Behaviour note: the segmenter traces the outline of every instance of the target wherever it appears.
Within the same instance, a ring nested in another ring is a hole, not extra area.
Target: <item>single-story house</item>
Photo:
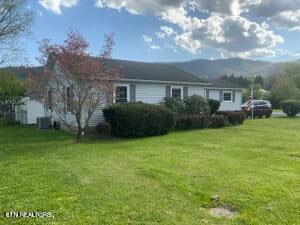
[[[242,88],[227,81],[221,80],[206,81],[181,70],[171,65],[163,63],[150,63],[111,59],[111,63],[120,67],[120,72],[122,77],[119,81],[114,83],[115,89],[115,93],[113,96],[113,102],[111,102],[107,99],[104,104],[99,106],[90,119],[89,126],[94,127],[100,122],[104,120],[102,109],[107,105],[113,103],[136,102],[140,101],[146,103],[155,104],[159,104],[167,97],[179,97],[183,99],[189,96],[196,95],[200,95],[207,99],[215,99],[221,102],[220,110],[240,110],[242,102]],[[49,108],[49,104],[46,104],[45,112],[47,116],[51,116],[54,121],[58,120],[56,116],[55,109]],[[75,124],[75,116],[68,112],[67,113],[69,124]],[[59,69],[57,63],[54,62],[54,66],[52,66],[55,73],[59,73]],[[55,101],[55,99],[49,99],[44,102]],[[63,87],[67,90],[68,87]],[[83,117],[85,114],[83,111]]]

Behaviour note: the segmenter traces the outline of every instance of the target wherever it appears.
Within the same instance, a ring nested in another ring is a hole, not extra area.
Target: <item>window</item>
[[[171,87],[171,97],[175,97],[182,98],[182,88],[180,87]]]
[[[232,102],[232,92],[223,92],[223,101],[226,102]]]
[[[128,95],[129,97],[128,90],[128,86],[124,85],[120,85],[116,87],[115,99],[115,103],[123,103],[128,102]]]

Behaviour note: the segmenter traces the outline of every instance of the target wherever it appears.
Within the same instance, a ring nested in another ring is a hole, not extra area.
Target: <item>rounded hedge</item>
[[[184,114],[185,109],[185,105],[184,101],[180,98],[176,97],[172,98],[164,98],[164,102],[163,102],[160,104],[166,107],[176,114],[176,115],[180,115]]]
[[[106,120],[111,126],[113,135],[121,137],[141,137],[165,134],[174,129],[175,125],[175,114],[171,111],[165,107],[158,105],[147,104],[139,102],[131,102],[117,105],[113,105],[106,108],[102,111]]]
[[[284,113],[289,117],[295,117],[299,112],[300,114],[300,100],[285,100],[281,102],[280,105]]]
[[[220,106],[220,101],[212,99],[209,99],[208,102],[210,109],[210,114],[208,115],[213,115],[219,110]]]
[[[227,117],[227,119],[228,123],[232,125],[243,124],[246,118],[247,117],[245,112],[241,111],[219,111],[215,114],[220,115],[222,115]]]
[[[201,96],[197,95],[193,95],[185,100],[185,114],[190,115],[208,115],[210,112],[210,108],[208,102]]]

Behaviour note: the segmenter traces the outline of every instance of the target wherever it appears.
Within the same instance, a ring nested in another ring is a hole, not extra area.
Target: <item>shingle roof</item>
[[[227,88],[242,89],[244,88],[236,84],[226,80],[222,79],[214,79],[212,80],[207,81],[212,84],[212,87]]]
[[[147,80],[154,81],[161,81],[178,82],[201,83],[207,83],[207,82],[199,78],[170,65],[162,63],[149,63],[132,61],[109,59],[107,63],[111,63],[116,66],[120,67],[121,73],[123,79]]]

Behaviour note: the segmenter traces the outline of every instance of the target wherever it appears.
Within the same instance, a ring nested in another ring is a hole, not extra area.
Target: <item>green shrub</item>
[[[300,100],[285,100],[281,102],[280,105],[284,113],[289,117],[295,117],[300,111]]]
[[[210,109],[209,105],[206,100],[202,97],[197,95],[193,95],[184,101],[185,103],[185,113],[188,115],[207,115],[210,113]]]
[[[245,112],[241,111],[219,111],[215,114],[220,115],[222,115],[227,117],[227,119],[228,123],[232,125],[243,124],[246,118],[246,116]]]
[[[176,129],[181,130],[196,129],[205,128],[209,126],[209,120],[207,116],[203,115],[184,115],[176,118]]]
[[[209,101],[208,99],[208,103],[210,108],[210,114],[208,115],[214,115],[219,109],[220,105],[220,101],[212,99],[210,99]]]
[[[185,109],[185,105],[184,101],[180,98],[165,98],[163,103],[162,101],[161,105],[162,105],[166,107],[172,111],[177,115],[182,115],[184,113]]]
[[[96,129],[97,133],[102,136],[109,136],[111,133],[111,125],[109,123],[105,122],[101,122],[97,124]]]
[[[209,126],[212,128],[221,128],[226,126],[226,117],[222,115],[217,115],[215,116],[210,116],[209,119]]]
[[[151,136],[156,135],[165,134],[174,129],[175,125],[175,117],[174,113],[165,107],[157,105],[146,104],[139,102],[131,102],[117,105],[109,106],[103,110],[104,116],[107,122],[111,124],[112,132],[113,135],[121,137],[138,137]]]

